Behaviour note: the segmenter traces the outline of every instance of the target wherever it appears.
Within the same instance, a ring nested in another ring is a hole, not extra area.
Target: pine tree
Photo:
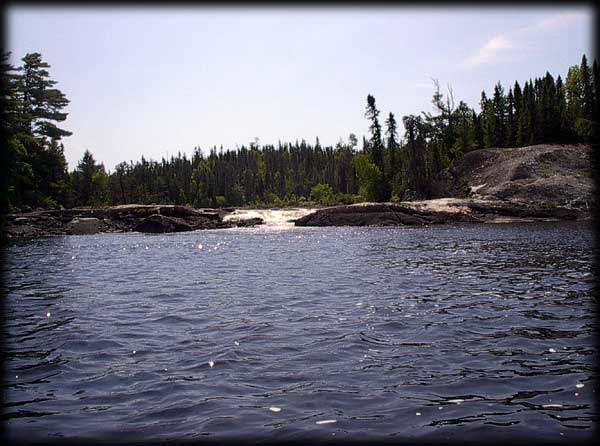
[[[513,89],[513,108],[514,106],[513,119],[512,140],[513,146],[520,146],[519,135],[519,123],[521,119],[522,108],[523,98],[522,91],[519,82],[516,80]]]
[[[499,81],[494,88],[494,94],[492,103],[493,105],[493,109],[494,129],[492,138],[494,147],[505,147],[506,133],[506,99],[504,95],[504,89]]]
[[[559,117],[557,108],[556,89],[555,81],[551,74],[547,72],[543,80],[541,93],[540,104],[542,120],[543,136],[541,142],[557,142],[559,138],[558,132],[560,124],[558,117]]]
[[[399,146],[398,142],[397,123],[393,114],[390,112],[385,123],[387,127],[386,135],[387,143],[386,160],[384,172],[387,182],[391,184],[394,180],[394,178],[399,170],[399,164],[400,160],[398,150]]]
[[[584,96],[583,92],[580,72],[580,68],[577,64],[569,68],[565,82],[565,88],[567,104],[568,119],[570,127],[570,132],[572,135],[576,135],[575,128],[576,121],[582,117],[584,112]]]
[[[520,147],[532,144],[533,133],[532,122],[532,116],[533,112],[532,108],[533,98],[533,93],[531,90],[529,81],[524,83],[523,91],[520,109],[519,120],[517,124],[517,146]]]
[[[55,122],[65,121],[67,114],[60,111],[69,103],[64,94],[54,87],[56,81],[50,80],[48,71],[49,65],[43,62],[39,53],[31,53],[22,58],[24,65],[16,69],[7,63],[8,55],[3,56],[2,75],[7,87],[6,96],[8,109],[6,125],[10,125],[12,140],[8,146],[13,155],[10,162],[17,168],[9,174],[12,191],[12,198],[15,204],[24,203],[36,205],[53,206],[64,200],[66,195],[67,175],[66,162],[63,151],[59,142],[61,138],[72,133],[56,127]]]
[[[405,136],[408,159],[408,165],[406,171],[407,187],[418,197],[427,197],[429,193],[429,171],[426,160],[426,149],[424,131],[425,124],[420,116],[409,115],[403,117],[403,122],[405,130]]]
[[[476,148],[476,130],[472,118],[474,111],[469,108],[465,102],[460,101],[458,106],[453,113],[453,120],[455,124],[455,128],[456,140],[450,151],[451,160],[453,161],[463,156],[463,154]]]
[[[600,103],[600,82],[598,65],[595,59],[592,68],[592,79],[594,95],[593,94],[594,104],[593,111],[594,115],[594,119],[597,121],[599,119]]]
[[[29,120],[30,133],[35,137],[47,138],[58,140],[65,136],[71,136],[71,132],[58,128],[54,122],[63,122],[68,114],[61,111],[70,103],[62,92],[54,87],[57,82],[49,79],[49,73],[47,69],[51,66],[42,60],[40,53],[31,53],[22,58],[24,64],[22,68],[23,73],[21,77],[20,88],[21,99],[24,105],[26,114],[25,119]]]
[[[483,140],[483,146],[486,148],[494,146],[496,141],[496,130],[495,126],[496,122],[495,118],[494,109],[492,101],[488,99],[484,91],[482,91],[480,104],[481,110],[480,119],[481,117],[481,124]]]
[[[33,187],[33,173],[28,152],[23,144],[24,126],[21,120],[23,113],[23,107],[18,95],[18,86],[20,77],[18,73],[18,69],[9,62],[10,53],[1,53],[0,58],[1,99],[0,114],[0,129],[2,134],[3,148],[0,152],[0,214],[4,215],[9,209],[23,203]]]
[[[480,149],[484,148],[484,142],[482,125],[481,118],[481,114],[478,115],[473,109],[472,114],[472,123],[474,130],[474,143],[476,149]]]
[[[559,142],[566,142],[571,140],[572,134],[569,123],[565,89],[561,76],[559,75],[556,80],[556,84],[555,88],[556,92],[555,107],[554,106],[557,122],[557,136]]]
[[[369,129],[371,134],[369,144],[371,161],[383,172],[383,147],[381,133],[381,127],[378,120],[379,111],[377,110],[374,97],[370,93],[367,97],[367,106],[365,115],[371,122]]]
[[[514,147],[515,145],[516,133],[514,113],[515,103],[512,89],[509,89],[506,101],[506,109],[507,113],[506,118],[506,139],[505,143],[506,147]]]
[[[371,137],[368,145],[369,149],[370,160],[377,168],[381,173],[381,182],[379,186],[379,200],[383,200],[387,199],[389,195],[389,191],[385,182],[384,151],[381,132],[381,127],[378,120],[379,111],[377,110],[374,97],[370,93],[367,97],[367,105],[365,115],[371,122],[369,129],[370,129]]]
[[[588,119],[592,119],[594,97],[593,99],[593,91],[592,74],[590,69],[588,66],[586,55],[584,54],[581,61],[580,68],[581,85],[583,96],[583,111],[584,117]]]

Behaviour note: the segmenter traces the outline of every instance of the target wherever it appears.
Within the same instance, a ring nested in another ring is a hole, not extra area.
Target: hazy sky
[[[360,139],[369,129],[364,113],[367,93],[374,95],[383,120],[391,110],[397,117],[432,110],[433,77],[444,87],[451,84],[456,102],[462,99],[477,109],[482,88],[490,95],[496,82],[501,81],[507,90],[517,80],[521,81],[549,73],[565,77],[568,67],[579,63],[584,52],[592,59],[594,9],[589,6],[563,7],[458,7],[314,8],[162,8],[52,8],[8,6],[7,10],[8,46],[16,66],[27,52],[39,52],[50,65],[51,77],[71,101],[63,127],[73,132],[73,136],[64,139],[65,153],[72,170],[87,148],[111,171],[120,161],[161,158],[181,151],[191,154],[197,145],[207,152],[213,145],[231,149],[259,138],[261,144],[319,138],[323,145],[332,145],[352,132]]]

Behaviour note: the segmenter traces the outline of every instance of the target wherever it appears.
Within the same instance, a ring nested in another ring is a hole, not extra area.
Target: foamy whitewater
[[[257,227],[269,229],[286,229],[294,226],[294,220],[295,220],[317,210],[313,208],[287,208],[285,209],[238,209],[224,217],[223,220],[226,221],[233,219],[240,219],[261,218],[264,220],[264,224]]]

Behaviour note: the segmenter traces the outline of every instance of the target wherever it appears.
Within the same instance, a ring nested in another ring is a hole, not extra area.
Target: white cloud
[[[583,12],[575,11],[567,11],[565,12],[558,13],[546,16],[539,20],[533,27],[536,30],[540,31],[544,31],[551,30],[567,26],[574,23],[584,19],[589,16]]]
[[[464,64],[472,67],[495,61],[498,57],[499,53],[508,49],[516,48],[516,46],[505,34],[501,34],[495,36],[485,43],[478,51],[478,52],[465,60]]]
[[[540,33],[548,32],[573,25],[584,19],[589,18],[589,14],[581,11],[565,11],[547,15],[528,25],[511,31],[496,35],[488,41],[473,54],[462,61],[462,65],[468,67],[473,67],[485,64],[497,62],[503,54],[509,53],[510,50],[521,49],[531,47],[529,43],[534,38],[539,37]],[[519,42],[518,46],[515,42]]]

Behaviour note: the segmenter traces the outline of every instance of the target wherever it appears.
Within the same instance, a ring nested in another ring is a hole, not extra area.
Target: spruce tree
[[[496,141],[496,130],[495,126],[496,122],[495,117],[493,104],[491,100],[487,98],[485,91],[482,91],[480,104],[481,110],[481,115],[480,113],[483,141],[483,146],[486,148],[494,146]]]
[[[592,119],[594,97],[593,99],[593,92],[592,75],[588,65],[586,55],[584,54],[581,61],[580,68],[581,85],[583,96],[583,111],[584,117],[588,119]]]
[[[594,115],[594,119],[597,121],[599,119],[600,103],[600,83],[598,65],[595,59],[592,68],[592,77],[594,96],[593,94],[594,104],[593,111]]]
[[[381,173],[381,181],[379,185],[379,200],[386,200],[389,196],[389,190],[385,181],[384,152],[381,131],[381,127],[378,120],[379,111],[376,107],[375,99],[370,93],[367,97],[367,105],[365,115],[371,122],[369,129],[371,134],[371,137],[369,143],[369,154],[370,160],[377,168]]]
[[[381,133],[381,127],[378,120],[379,111],[377,110],[374,97],[370,93],[367,97],[367,105],[365,115],[371,122],[369,129],[371,134],[369,144],[371,161],[383,172],[383,147]]]
[[[472,114],[472,123],[474,130],[474,143],[476,149],[480,149],[484,148],[483,130],[481,120],[481,114],[478,115],[473,109]]]
[[[567,142],[571,140],[572,134],[569,123],[565,90],[561,76],[559,75],[556,80],[556,84],[555,88],[556,92],[555,106],[555,110],[557,122],[557,140],[560,142]]]
[[[504,89],[499,81],[494,88],[494,94],[492,103],[493,105],[493,111],[494,129],[492,138],[494,147],[504,147],[506,138],[506,99],[504,95]]]
[[[519,123],[521,119],[522,104],[523,100],[521,87],[518,81],[515,81],[513,89],[513,105],[514,109],[513,116],[513,122],[512,139],[513,145],[518,147],[520,145],[519,136]]]
[[[398,142],[397,123],[393,114],[390,112],[387,119],[385,123],[387,127],[386,135],[387,139],[387,153],[389,162],[385,170],[389,173],[388,177],[393,178],[397,171],[398,157],[398,153],[397,153],[399,145]]]
[[[507,113],[506,118],[506,139],[505,143],[506,147],[514,147],[515,143],[516,129],[514,115],[514,98],[512,89],[509,89],[506,101],[506,109]]]

